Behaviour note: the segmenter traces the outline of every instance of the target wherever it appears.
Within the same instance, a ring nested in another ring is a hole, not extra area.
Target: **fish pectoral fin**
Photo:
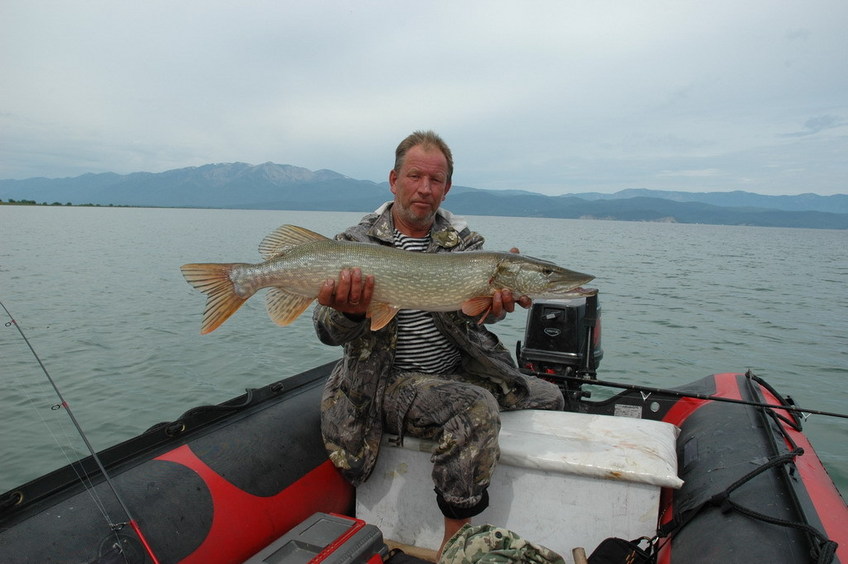
[[[266,306],[269,317],[277,324],[283,326],[290,324],[302,314],[307,309],[314,299],[294,294],[278,287],[271,287],[266,296]]]
[[[186,280],[194,287],[207,295],[207,301],[201,328],[201,334],[208,334],[217,328],[242,306],[247,299],[239,296],[230,277],[232,270],[237,264],[195,263],[182,265],[181,271]]]
[[[479,321],[481,324],[491,310],[493,300],[491,296],[479,296],[470,299],[462,303],[461,309],[464,314],[473,317],[483,314],[482,318]]]
[[[367,315],[370,319],[371,324],[370,326],[372,331],[376,331],[382,328],[390,322],[395,316],[399,310],[399,308],[390,304],[378,302],[372,302],[368,308]]]
[[[264,238],[259,247],[259,252],[266,261],[284,254],[291,249],[304,244],[328,239],[327,237],[304,228],[292,225],[283,225]]]

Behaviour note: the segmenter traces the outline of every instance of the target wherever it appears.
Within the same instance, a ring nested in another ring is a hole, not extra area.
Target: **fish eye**
[[[549,276],[553,273],[553,269],[549,268],[544,268],[543,267],[542,272],[545,276]]]

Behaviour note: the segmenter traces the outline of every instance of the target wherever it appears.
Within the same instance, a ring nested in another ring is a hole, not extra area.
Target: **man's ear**
[[[395,186],[397,179],[398,176],[396,171],[393,168],[389,173],[389,179],[390,189],[393,194],[396,194],[396,190]]]

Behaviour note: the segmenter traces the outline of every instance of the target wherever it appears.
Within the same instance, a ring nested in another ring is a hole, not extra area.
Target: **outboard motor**
[[[597,294],[583,298],[534,301],[526,322],[524,345],[518,341],[516,355],[521,370],[526,373],[533,373],[557,384],[561,389],[566,400],[566,410],[576,410],[581,398],[588,397],[591,393],[582,391],[582,383],[571,381],[564,377],[596,378],[596,369],[603,355],[601,344],[601,308]]]

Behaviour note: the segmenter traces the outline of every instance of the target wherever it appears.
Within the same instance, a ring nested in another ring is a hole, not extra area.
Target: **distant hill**
[[[848,229],[848,215],[816,211],[788,211],[777,209],[724,207],[696,202],[678,202],[657,197],[653,198],[641,197],[606,200],[587,200],[574,196],[549,197],[541,195],[517,196],[498,196],[491,193],[467,194],[450,194],[450,210],[464,214],[544,217],[578,219],[715,224],[720,225],[745,225],[771,227],[793,227],[835,229]]]
[[[37,202],[166,207],[194,207],[260,209],[324,209],[328,210],[349,209],[359,210],[370,209],[374,202],[386,200],[386,190],[373,182],[355,180],[329,170],[312,171],[304,168],[268,163],[253,165],[242,163],[229,163],[177,169],[159,173],[138,172],[126,175],[118,175],[113,173],[87,174],[72,178],[56,179],[36,178],[24,180],[0,180],[0,199],[29,199]]]
[[[626,189],[612,194],[592,193],[570,194],[579,198],[589,200],[602,200],[627,199],[639,197],[658,198],[680,202],[700,202],[725,207],[742,207],[776,209],[788,211],[818,211],[834,213],[848,213],[848,195],[821,196],[813,193],[807,193],[796,195],[771,196],[742,191],[720,192],[707,192],[695,193],[675,191],[663,191],[643,189]]]
[[[42,203],[253,209],[273,209],[368,212],[392,197],[387,184],[354,179],[329,170],[312,171],[304,168],[268,162],[258,165],[239,163],[212,164],[154,173],[141,172],[124,175],[105,173],[58,179],[34,178],[23,180],[0,180],[0,200],[30,200]],[[790,196],[768,196],[741,191],[704,193],[672,192],[638,189],[628,189],[612,194],[589,193],[549,196],[522,190],[497,191],[454,186],[448,200],[448,209],[461,214],[599,219],[612,220],[848,229],[848,195],[821,196],[814,194]]]

